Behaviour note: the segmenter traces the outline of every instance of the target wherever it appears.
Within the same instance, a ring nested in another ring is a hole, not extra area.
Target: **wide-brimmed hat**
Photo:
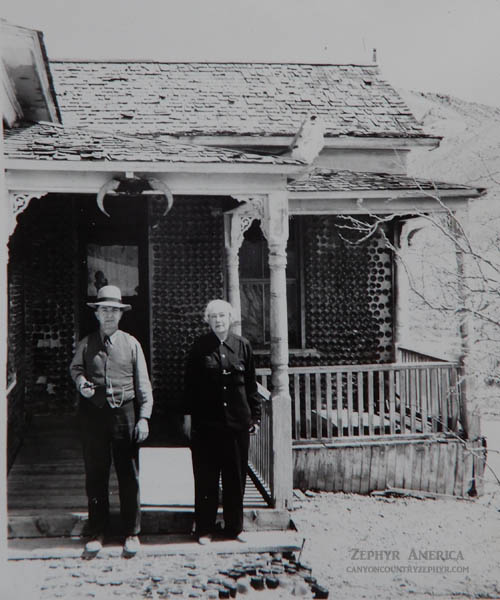
[[[125,311],[131,310],[131,304],[122,304],[122,297],[120,289],[116,286],[110,285],[101,287],[98,291],[96,302],[88,302],[87,305],[92,308],[97,308],[100,306],[108,306],[122,309]]]

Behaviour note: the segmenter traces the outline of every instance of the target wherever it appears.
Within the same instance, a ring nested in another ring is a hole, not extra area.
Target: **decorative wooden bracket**
[[[264,216],[264,212],[265,196],[249,196],[247,197],[239,197],[236,199],[242,202],[239,206],[225,213],[224,217],[225,221],[225,241],[226,259],[228,275],[228,297],[233,309],[233,331],[239,334],[241,333],[241,302],[239,276],[239,251],[243,242],[244,234],[250,227],[255,219],[263,220]]]
[[[10,191],[9,195],[11,211],[11,218],[9,231],[9,235],[12,235],[17,225],[17,218],[27,207],[32,198],[40,198],[49,192],[43,191],[19,192],[14,192]]]
[[[234,252],[238,252],[243,242],[244,234],[250,227],[254,220],[259,220],[263,221],[264,215],[265,195],[256,195],[258,196],[239,197],[235,198],[242,203],[237,207],[225,213],[226,217],[226,237],[225,241],[226,249],[230,249]]]

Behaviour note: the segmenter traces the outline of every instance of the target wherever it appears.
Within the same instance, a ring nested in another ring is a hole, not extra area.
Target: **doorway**
[[[85,303],[95,302],[98,289],[104,285],[116,285],[121,289],[123,302],[132,306],[132,310],[125,312],[120,323],[120,328],[137,338],[143,348],[149,368],[150,363],[148,241],[148,201],[142,196],[117,195],[106,197],[106,210],[112,216],[108,217],[99,210],[94,198],[86,198],[79,201],[78,216],[80,275],[80,286],[79,338],[83,337],[96,329],[97,323],[93,310]]]

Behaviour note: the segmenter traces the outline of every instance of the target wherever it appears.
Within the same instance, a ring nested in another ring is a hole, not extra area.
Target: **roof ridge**
[[[61,58],[60,58],[48,60],[51,64],[60,63],[79,63],[86,64],[90,63],[105,64],[169,64],[176,65],[180,64],[231,65],[279,65],[302,66],[319,66],[342,67],[379,68],[378,63],[357,63],[353,62],[339,63],[309,61],[263,61],[241,60],[173,60],[110,58],[106,59]]]

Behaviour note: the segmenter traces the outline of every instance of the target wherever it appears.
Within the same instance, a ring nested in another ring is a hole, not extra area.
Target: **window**
[[[260,228],[260,221],[255,221],[246,232],[240,252],[240,290],[241,296],[242,330],[244,336],[248,338],[256,349],[264,349],[269,347],[270,337],[269,311],[270,307],[270,277],[268,259],[268,246]],[[287,286],[288,325],[289,347],[294,348],[300,348],[302,335],[300,300],[300,255],[298,245],[299,236],[297,222],[292,220],[290,224],[290,232],[287,250],[287,266],[286,270]]]

